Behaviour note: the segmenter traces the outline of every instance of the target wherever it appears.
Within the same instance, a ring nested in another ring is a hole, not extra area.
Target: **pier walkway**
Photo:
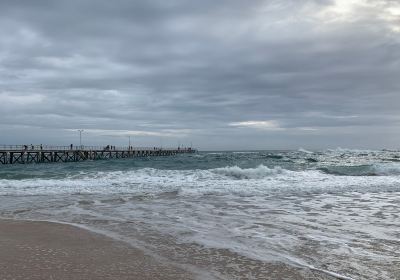
[[[88,160],[100,160],[126,158],[162,156],[171,156],[179,154],[196,152],[196,150],[191,148],[174,148],[140,147],[122,147],[108,146],[104,147],[96,146],[61,146],[23,145],[0,145],[0,164],[18,164],[41,163],[68,162],[76,162]]]

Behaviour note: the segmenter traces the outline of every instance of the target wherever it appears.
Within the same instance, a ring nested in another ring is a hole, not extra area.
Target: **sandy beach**
[[[134,279],[193,279],[190,274],[178,268],[160,263],[150,257],[145,255],[140,251],[125,244],[91,232],[68,225],[46,222],[37,222],[6,220],[0,220],[0,279]]]
[[[150,279],[154,280],[161,279],[165,280],[172,279],[209,279],[204,275],[194,275],[189,272],[169,264],[164,264],[123,242],[117,241],[102,235],[70,225],[50,222],[36,221],[27,221],[0,219],[0,279],[4,280],[13,279],[75,279],[138,279],[143,280]],[[281,264],[264,264],[264,272],[254,269],[254,276],[246,275],[253,279],[335,279],[318,272],[291,267]],[[243,279],[247,278],[245,274],[237,277]]]

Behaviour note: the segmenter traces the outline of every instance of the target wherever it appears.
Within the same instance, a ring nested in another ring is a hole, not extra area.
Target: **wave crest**
[[[381,164],[366,165],[354,166],[331,166],[319,168],[319,170],[326,174],[342,176],[396,176],[400,175],[400,164],[379,163]]]
[[[313,154],[314,152],[307,150],[303,148],[299,148],[298,151],[298,152],[308,154]]]
[[[85,172],[68,176],[64,178],[52,178],[10,179],[0,179],[0,195],[61,195],[84,194],[103,194],[156,195],[175,193],[186,196],[212,194],[237,194],[243,196],[278,193],[288,194],[337,192],[352,191],[400,191],[400,165],[388,164],[379,164],[381,165],[354,167],[328,167],[324,170],[299,170],[293,171],[279,167],[272,168],[262,165],[252,168],[242,168],[238,166],[230,166],[212,169],[178,170],[166,170],[146,168],[124,171],[96,172]]]
[[[384,176],[396,175],[400,175],[400,165],[398,164],[391,164],[387,163],[389,164],[375,164],[371,166],[371,168],[377,175]]]
[[[269,168],[269,167],[262,165],[257,166],[259,167],[253,168],[241,168],[237,166],[228,167],[212,169],[211,171],[216,174],[223,175],[228,177],[232,177],[236,179],[260,179],[264,178],[268,176],[271,176],[279,174],[285,174],[289,171],[280,167]]]

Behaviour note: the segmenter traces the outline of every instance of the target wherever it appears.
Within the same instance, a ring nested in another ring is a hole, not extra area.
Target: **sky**
[[[84,145],[128,145],[129,137],[134,146],[152,146],[174,147],[182,145],[208,150],[294,149],[357,148],[400,148],[400,0],[174,0],[68,0],[0,1],[0,144],[45,144],[60,145],[79,144],[79,129],[83,129],[82,140]]]

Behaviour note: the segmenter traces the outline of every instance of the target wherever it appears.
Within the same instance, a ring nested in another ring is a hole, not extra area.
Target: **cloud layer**
[[[205,1],[170,0],[126,1],[87,0],[39,1],[0,1],[0,143],[41,143],[68,144],[79,140],[75,129],[85,129],[84,138],[87,144],[124,144],[130,134],[140,145],[172,145],[193,143],[203,149],[309,148],[336,147],[400,147],[400,4],[396,0],[307,0],[241,1],[237,0]]]

